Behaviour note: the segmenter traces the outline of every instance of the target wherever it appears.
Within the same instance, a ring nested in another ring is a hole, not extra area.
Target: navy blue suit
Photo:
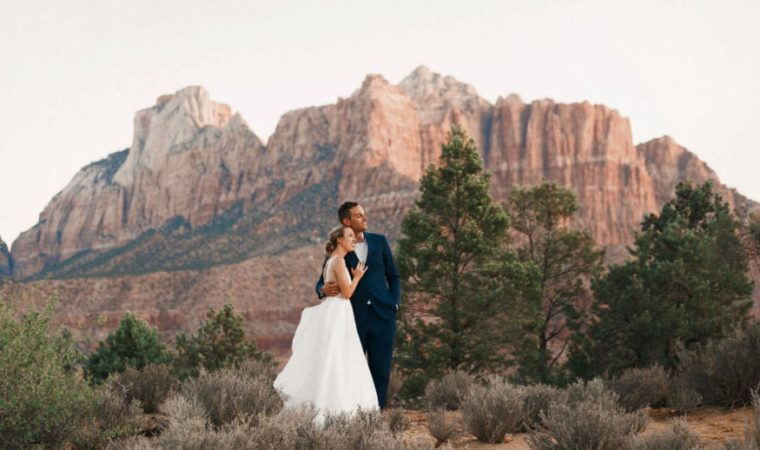
[[[360,281],[351,298],[351,303],[361,344],[366,354],[376,390],[380,407],[385,407],[390,374],[396,326],[396,313],[399,307],[400,295],[400,280],[387,239],[383,235],[365,232],[364,236],[368,249],[366,265],[368,269]],[[356,267],[359,261],[355,253],[351,252],[344,258],[349,269]],[[324,297],[320,292],[325,280],[321,276],[316,286],[317,296]]]

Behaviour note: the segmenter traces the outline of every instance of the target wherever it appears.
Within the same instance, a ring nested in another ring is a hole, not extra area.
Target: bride
[[[360,410],[378,409],[377,395],[356,327],[350,298],[366,270],[362,262],[352,270],[353,280],[349,273],[344,257],[355,249],[356,241],[353,230],[349,227],[341,225],[331,230],[325,250],[329,256],[324,265],[324,282],[336,281],[340,291],[340,295],[324,298],[318,305],[304,309],[292,342],[292,356],[274,382],[274,386],[284,394],[286,407],[312,403],[318,411],[321,420],[327,415],[350,413]]]

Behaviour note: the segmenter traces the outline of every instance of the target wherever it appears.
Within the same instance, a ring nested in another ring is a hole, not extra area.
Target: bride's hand
[[[367,268],[363,262],[359,262],[356,267],[351,269],[353,279],[360,278],[366,273]]]

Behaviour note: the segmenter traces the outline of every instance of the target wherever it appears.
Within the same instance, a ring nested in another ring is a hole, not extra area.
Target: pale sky
[[[422,63],[434,71],[473,85],[488,102],[515,92],[526,102],[547,97],[562,102],[588,101],[608,105],[630,119],[636,144],[667,133],[713,167],[723,182],[760,201],[760,1],[507,1],[415,1],[222,1],[3,0],[0,9],[0,173],[0,235],[9,245],[20,232],[33,226],[45,205],[85,165],[131,145],[134,112],[153,105],[157,97],[191,85],[205,86],[213,100],[226,103],[241,114],[263,142],[271,135],[280,116],[291,109],[336,102],[338,97],[348,97],[369,73],[379,73],[395,84]]]

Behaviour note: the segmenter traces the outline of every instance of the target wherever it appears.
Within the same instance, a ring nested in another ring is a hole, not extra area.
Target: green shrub
[[[706,344],[691,350],[680,347],[677,354],[679,360],[680,372],[687,382],[701,397],[704,404],[718,406],[748,405],[752,402],[751,390],[760,387],[760,324],[739,332],[720,340],[711,340]]]
[[[18,319],[4,300],[0,299],[0,433],[3,447],[11,449],[38,446],[49,448],[62,447],[87,420],[91,413],[95,396],[91,389],[84,381],[80,373],[74,370],[79,355],[67,337],[51,332],[52,306],[41,312],[31,312]]]
[[[77,431],[73,438],[72,442],[77,449],[99,449],[104,448],[113,440],[126,437],[133,436],[143,429],[142,408],[139,401],[129,401],[118,385],[114,385],[112,378],[107,385],[96,387],[96,397],[89,420]]]
[[[493,443],[501,442],[507,433],[514,433],[519,430],[524,421],[523,403],[520,388],[505,381],[494,377],[490,379],[487,386],[477,385],[472,386],[468,394],[464,399],[461,406],[463,418],[468,430],[482,442]]]
[[[92,380],[99,382],[107,378],[112,373],[123,372],[128,366],[141,369],[150,364],[161,364],[170,362],[170,356],[160,339],[157,330],[146,322],[128,312],[122,319],[118,328],[107,336],[105,342],[100,342],[97,349],[88,359],[86,369],[89,376]]]
[[[200,367],[210,370],[232,367],[251,358],[270,362],[272,358],[270,354],[259,351],[254,341],[246,341],[242,324],[243,318],[235,314],[231,305],[227,304],[217,313],[210,307],[206,319],[201,325],[195,334],[191,336],[179,335],[177,339],[177,346],[178,354],[175,360],[175,370],[182,377],[197,376]]]
[[[619,397],[620,404],[628,411],[634,411],[649,406],[662,406],[665,402],[668,396],[669,390],[669,376],[663,367],[659,365],[655,365],[647,368],[636,368],[624,370],[621,374],[613,378],[609,382],[610,387]]]

